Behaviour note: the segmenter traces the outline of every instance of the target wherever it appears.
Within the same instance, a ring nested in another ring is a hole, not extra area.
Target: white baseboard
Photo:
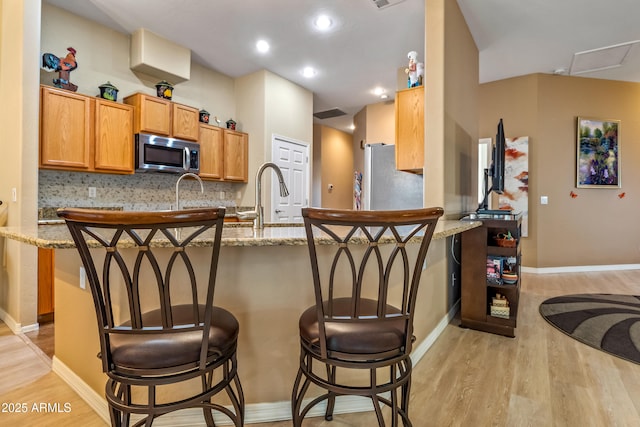
[[[110,423],[107,403],[105,398],[90,387],[66,365],[54,356],[52,364],[52,370],[75,391],[101,418]],[[262,423],[287,420],[291,420],[291,401],[286,401],[249,404],[245,405],[245,424]],[[176,427],[199,426],[205,426],[201,409],[187,409],[179,412],[165,415],[154,421],[154,426]],[[430,334],[419,344],[414,347],[411,357],[414,366],[419,362],[453,318],[460,307],[460,300],[458,300]],[[356,396],[337,396],[334,414],[352,413],[372,411],[373,407],[370,399]],[[327,402],[321,402],[309,411],[306,417],[315,417],[324,416]],[[231,425],[230,421],[222,415],[214,414],[216,425]]]
[[[291,420],[291,401],[276,402],[252,404],[245,405],[245,424],[250,424],[271,422]],[[205,426],[202,410],[191,408],[174,413],[166,414],[154,421],[153,425],[160,427],[186,427]],[[338,414],[373,411],[373,407],[370,399],[356,396],[337,396],[334,410],[334,414]],[[326,409],[326,402],[321,402],[309,411],[305,418],[318,417],[323,417]],[[232,425],[231,421],[222,415],[214,412],[214,420],[217,425]],[[137,418],[132,417],[132,421],[137,420]]]
[[[39,330],[39,323],[34,323],[36,324],[33,324],[25,326],[21,326],[20,329],[21,333],[24,333],[28,332],[35,331]]]
[[[522,272],[537,274],[569,273],[582,272],[616,271],[627,270],[635,270],[640,269],[640,264],[620,264],[616,265],[602,265],[580,266],[547,267],[540,268],[530,267],[521,267]]]
[[[37,323],[25,326],[22,326],[21,323],[17,322],[14,318],[1,308],[0,309],[0,318],[11,330],[15,334],[25,333],[39,329],[39,324]]]
[[[18,322],[16,322],[14,318],[1,308],[0,309],[0,318],[11,330],[14,334],[18,334],[23,333],[34,331],[39,329],[39,324],[37,323],[25,326]]]
[[[441,320],[435,328],[420,344],[414,347],[411,356],[412,362],[414,366],[420,361],[441,334],[457,313],[460,307],[460,299],[458,299],[446,315]]]
[[[20,329],[21,325],[15,321],[12,316],[11,316],[5,311],[1,308],[0,309],[0,320],[2,320],[9,328],[14,334],[21,333]]]
[[[110,425],[110,418],[108,410],[108,406],[105,398],[94,390],[74,372],[54,355],[52,362],[52,370],[76,392],[97,414]]]

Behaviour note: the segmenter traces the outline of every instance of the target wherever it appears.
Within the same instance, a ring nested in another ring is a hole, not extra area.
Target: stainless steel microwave
[[[162,172],[183,173],[188,172],[195,173],[199,173],[199,167],[200,147],[198,143],[160,136],[147,134],[136,134],[136,172]]]

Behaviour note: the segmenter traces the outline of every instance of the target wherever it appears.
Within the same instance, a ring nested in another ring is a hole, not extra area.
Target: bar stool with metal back
[[[236,427],[243,426],[244,398],[237,372],[236,348],[239,329],[238,321],[230,312],[213,304],[225,208],[146,212],[126,212],[67,208],[58,210],[58,215],[65,219],[86,270],[96,311],[100,338],[100,354],[103,370],[107,375],[106,393],[112,426],[128,426],[132,415],[143,418],[134,425],[150,426],[157,417],[183,408],[201,408],[207,425],[214,426],[213,411],[219,412],[230,418]],[[163,387],[169,384],[182,383],[180,392],[188,380],[196,380],[192,395],[169,401]],[[212,402],[213,396],[225,390],[232,407]],[[197,252],[206,258],[206,262],[192,259]],[[200,247],[191,247],[199,238],[201,242]]]
[[[410,356],[413,340],[413,322],[416,297],[425,258],[438,219],[443,213],[442,208],[388,211],[359,211],[306,208],[302,211],[307,234],[316,304],[303,312],[299,320],[301,349],[300,364],[292,395],[293,426],[299,427],[308,411],[321,401],[327,400],[325,419],[332,420],[336,396],[357,395],[371,398],[379,426],[385,425],[381,404],[391,407],[391,424],[396,427],[401,418],[405,427],[413,425],[409,419],[409,402],[412,366]],[[318,386],[326,392],[303,406],[303,400],[311,383]]]

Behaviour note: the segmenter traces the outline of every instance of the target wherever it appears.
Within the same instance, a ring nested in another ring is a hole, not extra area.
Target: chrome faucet
[[[179,194],[179,183],[180,185],[181,180],[187,177],[191,177],[195,179],[200,183],[201,193],[204,193],[204,189],[202,180],[199,176],[193,173],[185,173],[179,177],[176,183],[175,190],[175,210],[180,210],[180,204],[179,206],[180,201]]]
[[[261,185],[262,175],[265,169],[271,168],[275,171],[279,181],[280,195],[283,197],[289,196],[289,192],[285,183],[284,180],[281,169],[275,164],[271,162],[266,162],[260,166],[256,174],[255,183],[255,203],[254,210],[239,212],[237,214],[239,219],[253,219],[253,229],[260,229],[264,228],[264,214],[261,200],[262,196],[262,189]]]

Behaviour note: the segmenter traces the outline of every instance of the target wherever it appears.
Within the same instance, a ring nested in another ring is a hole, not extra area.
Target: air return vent
[[[384,9],[384,8],[392,6],[402,2],[406,0],[372,0],[372,1],[378,9]]]
[[[628,42],[591,50],[575,53],[569,72],[570,76],[613,68],[621,66],[634,45],[640,43],[639,40]]]
[[[319,112],[313,114],[313,116],[319,119],[325,119],[337,117],[341,116],[346,115],[346,113],[338,108],[334,108],[334,109],[327,110]]]

